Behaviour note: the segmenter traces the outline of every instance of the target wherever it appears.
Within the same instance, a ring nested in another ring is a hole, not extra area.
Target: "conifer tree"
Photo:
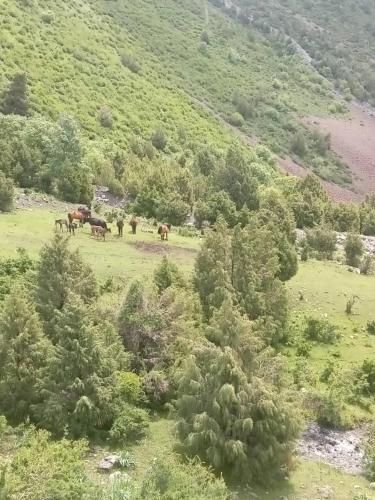
[[[15,286],[10,296],[6,299],[0,319],[0,412],[7,416],[12,423],[18,424],[25,420],[30,414],[30,407],[38,401],[38,393],[36,385],[37,380],[51,353],[52,346],[44,336],[43,331],[34,307],[21,287]]]
[[[4,96],[3,102],[1,108],[1,112],[6,115],[13,114],[24,116],[26,116],[28,112],[27,82],[27,76],[23,73],[17,73],[13,78],[10,83],[9,87]]]
[[[91,303],[93,299],[97,297],[97,283],[94,275],[90,267],[84,263],[78,251],[71,252],[68,247],[68,240],[57,233],[51,243],[44,246],[40,253],[40,259],[37,271],[37,278],[36,295],[37,309],[44,323],[44,327],[45,331],[50,337],[54,343],[56,342],[54,331],[58,315],[56,313],[62,309],[66,301],[67,295],[71,291],[77,295],[87,304]]]
[[[179,436],[188,455],[198,456],[217,471],[236,477],[245,477],[249,481],[265,482],[276,478],[287,461],[293,447],[293,442],[298,433],[298,420],[294,415],[292,409],[272,387],[255,376],[248,378],[242,369],[233,350],[227,347],[223,349],[217,348],[202,349],[184,361],[178,387],[177,411],[180,418],[178,425]]]
[[[156,269],[154,273],[154,282],[158,289],[159,293],[163,292],[165,290],[173,285],[179,286],[183,286],[184,282],[183,278],[176,265],[172,261],[171,263],[165,255],[160,264]]]
[[[101,427],[110,420],[112,393],[115,384],[114,373],[105,368],[111,366],[104,362],[105,351],[101,347],[94,330],[87,307],[81,298],[69,291],[61,311],[56,311],[57,319],[55,330],[55,354],[50,360],[40,385],[41,395],[44,401],[36,406],[35,411],[40,425],[60,436],[66,429],[72,436],[77,436],[89,434],[94,430]]]
[[[212,316],[214,309],[220,307],[228,292],[233,293],[231,281],[231,233],[224,219],[219,217],[214,229],[215,230],[208,233],[196,260],[195,265],[194,282],[195,288],[199,295],[205,317],[209,318]]]
[[[130,286],[127,294],[120,311],[118,321],[118,325],[119,333],[127,350],[134,354],[133,366],[137,371],[144,367],[144,363],[150,363],[155,364],[158,360],[165,344],[166,336],[163,331],[165,325],[165,321],[163,312],[158,306],[155,295],[152,291],[146,291],[143,283],[136,279]]]

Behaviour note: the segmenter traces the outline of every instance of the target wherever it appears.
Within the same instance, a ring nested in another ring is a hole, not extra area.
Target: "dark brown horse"
[[[83,224],[88,223],[91,225],[89,226],[98,226],[103,228],[108,229],[108,228],[107,224],[105,220],[91,217],[87,217],[83,219]]]
[[[137,226],[139,221],[138,221],[137,217],[133,216],[130,222],[130,225],[132,229],[132,234],[136,235]]]
[[[158,229],[158,233],[161,237],[161,240],[165,240],[168,241],[168,235],[171,229],[171,224],[161,224]]]
[[[119,219],[116,224],[118,229],[118,236],[120,237],[124,236],[123,235],[124,220],[123,219]]]

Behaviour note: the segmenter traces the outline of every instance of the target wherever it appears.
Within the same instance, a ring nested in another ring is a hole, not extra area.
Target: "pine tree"
[[[44,246],[40,253],[40,259],[37,271],[37,280],[36,295],[37,309],[44,323],[44,329],[54,343],[56,342],[54,332],[57,316],[56,312],[61,311],[66,301],[67,295],[71,291],[78,295],[86,304],[90,304],[97,296],[97,283],[94,275],[90,267],[83,262],[78,251],[71,252],[68,247],[68,240],[57,233],[51,243]]]
[[[195,288],[199,295],[205,317],[209,318],[212,316],[214,309],[220,307],[228,292],[233,293],[231,281],[231,233],[224,219],[219,217],[213,231],[209,232],[196,259],[195,265],[194,282]]]
[[[172,261],[171,263],[165,255],[160,264],[156,269],[154,273],[154,282],[158,289],[159,293],[163,292],[165,290],[173,285],[179,286],[183,286],[184,282],[183,278],[176,265]]]
[[[28,112],[27,82],[27,76],[23,73],[17,73],[13,78],[5,95],[1,108],[1,112],[6,115],[13,114],[24,116],[26,116]]]
[[[38,378],[50,355],[52,347],[49,342],[44,336],[41,325],[33,305],[22,288],[15,286],[10,296],[6,299],[0,319],[0,412],[7,416],[12,423],[18,424],[24,421],[30,414],[30,408],[38,399],[38,393],[36,385]]]
[[[118,324],[119,333],[127,350],[134,354],[133,365],[134,369],[139,370],[144,367],[145,362],[147,365],[154,364],[159,360],[165,344],[166,338],[166,334],[164,334],[165,320],[163,312],[158,306],[155,295],[152,291],[146,291],[143,283],[136,279],[130,286],[127,294],[119,313]]]
[[[55,330],[55,354],[50,360],[40,385],[43,402],[35,406],[35,412],[41,425],[55,434],[62,435],[66,429],[73,436],[86,435],[101,427],[110,420],[112,395],[115,384],[114,372],[105,368],[112,367],[104,361],[105,351],[100,345],[95,333],[87,307],[81,298],[68,291],[62,310],[56,312],[57,320]]]
[[[228,346],[223,349],[217,348],[202,349],[184,361],[178,387],[177,411],[180,418],[178,425],[179,436],[188,455],[198,456],[217,471],[235,477],[245,477],[249,481],[265,482],[276,478],[287,461],[291,452],[294,440],[298,433],[298,420],[295,416],[292,409],[272,387],[254,375],[250,380],[241,368],[236,355]]]

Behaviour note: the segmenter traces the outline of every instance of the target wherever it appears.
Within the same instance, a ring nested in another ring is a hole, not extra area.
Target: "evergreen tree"
[[[62,435],[66,429],[72,436],[86,435],[103,426],[111,420],[112,414],[111,404],[115,385],[115,374],[105,362],[105,351],[101,346],[95,333],[87,307],[80,297],[68,291],[62,310],[55,312],[57,319],[55,330],[55,353],[50,359],[40,384],[40,391],[43,401],[34,408],[40,425],[58,435]]]
[[[7,416],[12,423],[18,424],[24,421],[30,414],[30,406],[38,401],[38,394],[36,384],[42,368],[45,366],[50,355],[52,346],[44,336],[37,314],[33,305],[22,288],[15,286],[10,296],[6,299],[0,319],[0,412]]]
[[[155,294],[151,291],[146,292],[143,282],[136,280],[130,286],[126,297],[120,310],[118,321],[118,325],[119,333],[127,350],[134,354],[133,364],[133,368],[138,371],[145,367],[145,363],[149,368],[156,364],[160,359],[165,345],[166,338],[164,313],[158,305]]]
[[[262,380],[254,376],[249,380],[239,364],[235,354],[228,346],[223,349],[217,348],[202,349],[184,361],[178,385],[177,411],[180,418],[178,425],[179,436],[188,455],[198,456],[217,471],[236,477],[245,477],[249,481],[265,482],[276,478],[287,461],[292,449],[294,440],[298,432],[298,421],[289,404],[284,402],[281,396]]]
[[[6,115],[13,114],[24,116],[26,116],[28,112],[27,82],[27,76],[23,73],[19,73],[14,76],[4,97],[1,108],[1,112]]]
[[[345,246],[346,262],[349,266],[359,267],[364,250],[363,242],[358,234],[348,234],[346,240]]]
[[[220,307],[228,291],[232,292],[233,290],[231,283],[231,233],[222,217],[219,217],[218,221],[215,226],[214,231],[209,232],[196,259],[195,265],[194,284],[201,301],[204,314],[206,318],[211,317],[214,309]]]
[[[165,255],[160,264],[156,269],[154,273],[154,282],[158,289],[159,293],[174,285],[179,286],[183,286],[184,282],[183,278],[176,265],[172,261],[171,263]]]
[[[51,243],[44,246],[40,253],[40,259],[37,271],[37,278],[36,295],[37,309],[40,314],[43,321],[45,330],[55,344],[55,340],[54,330],[57,318],[57,312],[61,311],[66,301],[67,296],[70,290],[78,295],[86,304],[90,304],[93,299],[97,297],[97,283],[94,275],[90,267],[83,262],[78,251],[71,252],[68,247],[68,240],[57,233]]]

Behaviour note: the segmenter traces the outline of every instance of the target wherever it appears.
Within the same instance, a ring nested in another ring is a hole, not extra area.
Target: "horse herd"
[[[63,231],[65,226],[67,232],[68,230],[71,235],[75,235],[75,231],[78,227],[83,227],[84,224],[89,223],[91,227],[91,235],[99,239],[99,238],[105,240],[106,233],[111,233],[111,230],[108,226],[106,221],[100,218],[92,217],[91,211],[85,207],[78,207],[78,209],[68,213],[68,219],[63,219],[65,218],[55,220],[55,229],[60,228],[60,231]],[[161,224],[158,228],[158,233],[162,240],[168,241],[168,235],[171,229],[171,224]],[[119,238],[123,236],[123,230],[125,223],[123,218],[119,218],[116,223]],[[133,216],[130,221],[129,225],[131,226],[132,234],[136,234],[139,221],[137,217]]]

